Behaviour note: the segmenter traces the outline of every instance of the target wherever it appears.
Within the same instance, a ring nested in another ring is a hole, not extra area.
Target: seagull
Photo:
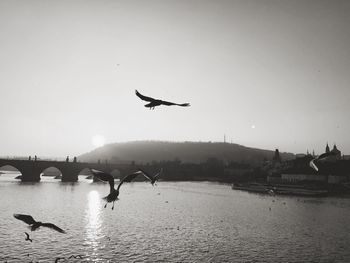
[[[81,259],[84,258],[80,255],[78,255],[74,256],[76,255],[71,255],[68,259],[75,258],[75,259],[79,258],[77,259]]]
[[[130,182],[138,176],[140,174],[137,172],[133,173],[126,176],[122,179],[121,180],[116,190],[114,187],[114,178],[111,174],[103,172],[98,170],[92,169],[90,169],[93,175],[102,181],[108,182],[110,186],[110,193],[106,196],[102,198],[107,201],[107,202],[104,207],[105,208],[106,208],[108,203],[113,202],[112,211],[114,208],[114,203],[118,198],[119,194],[119,190],[121,186],[124,182]]]
[[[158,178],[162,173],[163,172],[163,168],[161,168],[159,172],[153,176],[149,174],[143,170],[139,168],[137,172],[135,173],[141,174],[146,178],[151,181],[152,186],[154,186],[156,182],[158,179]]]
[[[26,223],[30,226],[31,230],[32,231],[33,231],[37,230],[40,226],[47,227],[57,231],[61,233],[66,233],[66,232],[57,226],[51,223],[44,223],[37,221],[34,220],[32,216],[28,215],[20,214],[14,214],[13,216],[17,219],[18,219]]]
[[[141,99],[145,101],[150,102],[144,106],[150,108],[148,109],[153,109],[157,106],[163,105],[168,106],[176,105],[179,106],[186,107],[191,105],[188,103],[179,104],[171,102],[161,100],[152,98],[150,97],[145,96],[140,93],[136,90],[135,91],[136,95]]]
[[[32,239],[30,239],[29,235],[26,231],[25,233],[26,237],[25,240],[28,241],[32,242]],[[28,255],[29,255],[29,254],[28,253]]]
[[[318,167],[316,166],[315,161],[317,162],[321,162],[329,160],[330,158],[337,155],[338,154],[331,151],[330,152],[324,153],[319,156],[316,158],[312,159],[309,163],[310,167],[317,171],[319,171]]]

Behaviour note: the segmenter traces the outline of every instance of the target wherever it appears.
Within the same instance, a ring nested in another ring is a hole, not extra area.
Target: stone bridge
[[[22,175],[21,180],[24,182],[39,182],[41,178],[41,175],[45,169],[53,167],[57,169],[62,173],[62,182],[74,182],[78,181],[78,176],[83,169],[90,168],[95,169],[110,173],[115,170],[119,171],[121,176],[124,176],[137,170],[138,166],[133,163],[127,164],[120,164],[98,163],[74,162],[59,161],[35,160],[27,160],[5,159],[0,159],[0,168],[4,166],[9,165],[17,169]]]

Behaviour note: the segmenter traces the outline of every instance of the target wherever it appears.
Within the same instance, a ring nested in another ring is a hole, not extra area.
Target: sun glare
[[[105,142],[105,138],[101,135],[96,135],[92,137],[92,143],[94,147],[99,147],[104,146]]]

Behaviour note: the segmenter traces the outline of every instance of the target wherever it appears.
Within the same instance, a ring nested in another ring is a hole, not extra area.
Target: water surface
[[[233,190],[228,185],[202,182],[159,182],[156,187],[140,182],[122,185],[120,197],[113,211],[110,204],[105,210],[102,198],[109,192],[108,185],[93,183],[80,177],[78,183],[62,183],[49,177],[39,183],[21,183],[3,174],[0,178],[0,262],[28,262],[33,259],[42,262],[54,262],[55,257],[67,257],[73,254],[81,254],[85,259],[68,262],[350,262],[350,199],[342,198],[314,198],[276,197]],[[62,234],[43,228],[34,232],[29,231],[24,223],[14,218],[13,213],[31,214],[35,219],[54,223],[66,230],[68,234]],[[30,233],[33,243],[25,241],[24,231]]]

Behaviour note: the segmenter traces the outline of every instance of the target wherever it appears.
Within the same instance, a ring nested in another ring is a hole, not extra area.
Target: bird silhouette
[[[90,169],[93,175],[97,178],[102,181],[108,182],[110,186],[110,193],[106,196],[102,198],[107,202],[104,207],[105,208],[106,208],[108,203],[113,202],[112,211],[114,208],[114,203],[118,198],[119,194],[119,190],[121,186],[124,182],[130,182],[134,179],[140,174],[136,172],[128,175],[121,179],[117,188],[116,190],[114,187],[114,178],[111,174],[101,171],[93,169]]]
[[[67,261],[66,260],[64,257],[58,257],[55,259],[55,263],[57,263],[61,260]]]
[[[157,106],[163,105],[168,106],[173,106],[173,105],[185,107],[190,106],[190,104],[189,103],[185,103],[181,104],[165,101],[158,99],[153,99],[155,98],[145,96],[140,93],[136,90],[135,91],[136,95],[142,100],[149,102],[151,102],[143,106],[150,108],[148,109],[153,109]]]
[[[50,228],[51,229],[55,230],[61,233],[66,233],[66,232],[57,226],[51,223],[44,223],[37,221],[34,220],[32,216],[28,215],[20,214],[14,214],[13,216],[17,219],[18,219],[24,222],[30,226],[32,232],[33,231],[37,230],[41,226]]]
[[[25,234],[26,236],[25,240],[28,241],[32,242],[32,239],[30,239],[29,235],[26,231]]]
[[[337,153],[330,151],[331,152],[324,153],[319,156],[316,158],[312,159],[309,163],[310,167],[317,171],[319,171],[319,169],[317,165],[314,163],[321,162],[328,161],[332,159],[332,157],[336,157]]]
[[[84,258],[80,255],[71,255],[68,259],[74,258],[76,259],[80,259]]]
[[[162,173],[163,172],[163,168],[161,168],[159,172],[153,176],[149,174],[143,170],[139,168],[137,172],[135,173],[141,174],[151,182],[152,186],[154,186],[159,177]]]

